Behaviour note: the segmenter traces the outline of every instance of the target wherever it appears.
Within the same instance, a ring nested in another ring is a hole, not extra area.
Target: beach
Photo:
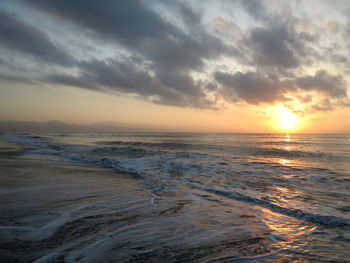
[[[250,253],[256,254],[256,245],[264,251],[264,232],[259,236],[247,236],[246,239],[234,240],[230,239],[217,245],[206,242],[206,235],[193,230],[194,224],[199,224],[204,228],[214,228],[216,224],[220,225],[224,222],[216,222],[214,214],[206,218],[190,219],[180,211],[191,205],[190,201],[178,199],[174,196],[154,197],[137,185],[136,180],[122,174],[116,174],[104,169],[66,163],[60,164],[47,162],[9,158],[2,156],[0,160],[1,171],[0,186],[1,201],[0,208],[1,262],[161,262],[166,259],[175,262],[185,262],[196,261],[204,257],[210,257],[223,250],[232,250],[231,246],[236,245],[235,250],[241,251],[252,247]],[[240,220],[242,225],[249,215],[241,215]],[[208,211],[201,209],[204,216],[208,216]],[[105,243],[106,247],[98,243]],[[181,242],[182,237],[185,242]]]
[[[117,222],[121,224],[138,216],[132,210],[137,206],[147,206],[149,202],[147,193],[136,185],[135,181],[122,175],[117,175],[103,169],[71,164],[60,164],[41,161],[21,160],[6,157],[5,150],[3,150],[0,160],[1,173],[0,184],[1,203],[0,207],[1,237],[0,262],[32,262],[59,249],[72,249],[77,245],[76,240],[87,235],[90,239],[94,234],[99,235],[103,225]],[[87,213],[82,219],[78,213],[82,210],[88,210],[90,206],[102,206],[110,200],[118,200],[121,207],[106,221],[102,213]],[[15,145],[6,144],[9,154],[11,157],[23,149]],[[54,253],[53,258],[60,259],[59,253]]]
[[[179,262],[346,262],[347,255],[349,222],[346,216],[346,206],[336,202],[343,214],[326,214],[320,210],[313,213],[312,202],[300,204],[295,185],[282,188],[284,178],[269,178],[270,185],[258,178],[246,182],[244,187],[241,177],[233,178],[234,183],[246,191],[245,195],[221,187],[223,177],[206,177],[198,171],[198,177],[185,178],[187,169],[177,166],[160,171],[148,168],[144,160],[140,161],[149,173],[156,171],[160,175],[146,178],[144,173],[134,173],[141,166],[133,159],[133,170],[112,169],[110,155],[104,154],[98,166],[94,158],[80,157],[85,163],[76,161],[77,155],[70,159],[63,159],[55,152],[63,150],[62,142],[55,144],[51,141],[49,145],[54,154],[34,150],[34,144],[3,143],[0,158],[1,175],[0,180],[0,262]],[[276,202],[255,195],[246,187],[252,187],[260,194],[272,195]],[[31,140],[48,142],[39,136],[21,136]],[[143,158],[135,148],[131,152],[138,160]],[[86,153],[80,144],[74,151]],[[125,148],[116,149],[114,144],[112,150],[125,153]],[[175,157],[177,161],[184,157],[182,152]],[[162,157],[163,162],[169,161],[167,155]],[[72,151],[72,144],[63,151]],[[117,159],[126,163],[130,159]],[[101,154],[101,148],[93,150]],[[172,172],[169,178],[166,173]]]

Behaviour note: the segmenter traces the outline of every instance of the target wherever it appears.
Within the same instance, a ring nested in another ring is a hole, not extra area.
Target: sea
[[[350,135],[254,134],[170,133],[51,133],[47,134],[3,134],[2,138],[25,146],[29,151],[19,158],[43,160],[55,163],[66,162],[83,164],[92,167],[101,167],[112,171],[115,175],[133,178],[137,187],[143,189],[147,195],[148,206],[139,206],[132,204],[123,211],[141,216],[136,219],[132,217],[120,227],[120,221],[106,220],[114,217],[118,209],[109,196],[102,205],[91,204],[90,209],[83,209],[74,215],[80,218],[103,215],[99,221],[94,220],[91,224],[110,222],[99,228],[99,232],[85,232],[84,241],[77,249],[61,250],[71,262],[350,262]],[[39,262],[52,262],[48,258]],[[78,236],[76,242],[84,237]],[[166,200],[166,207],[161,200]],[[86,240],[90,234],[93,238]]]

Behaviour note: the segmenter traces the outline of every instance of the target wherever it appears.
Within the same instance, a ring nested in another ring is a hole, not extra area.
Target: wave
[[[303,145],[306,143],[294,142],[281,142],[283,141],[258,143],[252,146],[248,144],[229,145],[219,144],[214,145],[212,144],[176,142],[146,142],[136,141],[132,142],[128,141],[102,141],[95,144],[99,145],[141,148],[163,151],[187,151],[189,150],[197,152],[211,152],[216,155],[254,156],[266,158],[267,157],[287,158],[294,159],[312,159],[316,160],[320,159],[333,161],[334,160],[350,160],[350,157],[343,154],[339,154],[322,151],[308,150],[303,150],[301,145],[298,150],[280,148],[276,145],[286,145],[298,144]],[[269,148],[263,146],[268,144],[277,146]]]
[[[253,154],[259,156],[263,156],[293,158],[316,158],[314,159],[323,158],[339,158],[339,157],[329,153],[321,152],[302,151],[300,150],[291,150],[276,148],[255,148],[257,149],[253,150]]]
[[[335,216],[323,215],[319,215],[305,212],[299,209],[289,209],[272,203],[265,200],[260,199],[253,197],[230,192],[228,192],[211,188],[205,188],[192,185],[193,188],[234,200],[246,202],[261,206],[275,212],[295,218],[301,220],[321,225],[325,225],[329,227],[350,227],[350,220],[342,218]]]
[[[95,154],[102,155],[115,155],[119,157],[128,158],[138,158],[148,156],[150,156],[163,153],[163,152],[158,151],[154,151],[141,148],[137,148],[129,146],[125,146],[127,147],[110,147],[96,148],[90,152]]]
[[[108,144],[125,145],[120,147],[115,146],[107,147],[94,147],[82,145],[72,145],[55,143],[46,138],[20,137],[11,137],[18,142],[36,147],[33,153],[44,155],[52,155],[62,157],[77,162],[91,164],[111,169],[118,172],[125,173],[147,180],[144,186],[156,190],[162,187],[163,184],[176,188],[180,184],[187,185],[193,187],[190,182],[199,176],[208,178],[208,182],[214,179],[219,180],[223,173],[231,174],[235,173],[235,163],[224,162],[222,158],[207,154],[187,152],[172,152],[160,150],[158,151],[135,146],[140,145],[160,145],[163,143],[124,142],[120,141],[108,142]],[[335,216],[328,216],[311,214],[297,209],[288,209],[258,198],[223,191],[212,188],[208,188],[208,183],[203,182],[197,188],[224,197],[247,202],[267,208],[280,213],[310,222],[330,226],[350,226],[350,220],[339,218]],[[303,157],[307,155],[320,157],[326,155],[323,153],[315,153],[300,151],[290,151],[273,148],[255,148],[255,154],[268,155],[285,156],[291,158],[292,156]],[[262,163],[263,167],[259,167],[258,173],[264,173],[269,167]],[[178,147],[182,147],[183,143],[171,143],[170,145]],[[251,174],[255,175],[257,171],[252,169]],[[107,144],[107,142],[100,142],[100,144]],[[244,171],[244,173],[249,173],[249,171]],[[298,172],[296,169],[292,172]],[[227,165],[219,165],[223,163]]]
[[[197,147],[199,146],[195,144],[186,143],[168,142],[142,142],[138,141],[134,142],[118,141],[101,141],[103,142],[98,142],[95,144],[105,145],[109,145],[128,146],[149,147],[152,148],[171,149],[185,149]],[[199,145],[200,147],[204,147],[204,145]]]
[[[60,216],[54,220],[48,223],[43,226],[38,228],[23,226],[0,226],[0,234],[3,240],[2,241],[10,242],[16,240],[43,240],[48,238],[54,234],[58,229],[66,224],[73,219],[74,213],[78,212],[91,206],[96,205],[95,203],[87,203],[89,204],[80,205],[70,210],[65,212]]]

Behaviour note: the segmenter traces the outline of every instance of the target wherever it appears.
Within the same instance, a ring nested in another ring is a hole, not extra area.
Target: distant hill
[[[50,121],[39,122],[33,121],[22,121],[4,120],[0,120],[0,131],[3,132],[53,132],[53,133],[58,132],[142,132],[169,131],[172,129],[165,127],[157,127],[148,125],[144,125],[128,124],[110,121],[91,124],[85,124],[81,125],[75,124],[70,124],[54,120]]]

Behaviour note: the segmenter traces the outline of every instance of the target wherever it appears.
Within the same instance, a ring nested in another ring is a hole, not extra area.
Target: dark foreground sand
[[[255,256],[266,252],[265,227],[258,231],[243,233],[240,226],[250,219],[243,215],[235,214],[212,201],[203,202],[173,193],[161,193],[153,194],[138,185],[140,180],[129,175],[116,173],[105,169],[69,163],[25,159],[19,154],[24,150],[18,146],[7,144],[0,157],[0,263],[15,262],[82,262],[86,263],[111,262],[221,262],[227,257],[238,257],[243,254]]]
[[[228,237],[233,233],[226,232],[225,228],[214,219],[222,210],[219,206],[195,205],[185,197],[169,193],[152,194],[146,189],[139,186],[140,178],[135,178],[129,174],[122,174],[98,167],[69,163],[26,159],[26,155],[20,155],[26,150],[17,145],[2,143],[0,162],[0,263],[19,262],[82,262],[86,263],[111,262],[203,262],[203,258],[219,257],[227,255],[222,251],[237,252],[253,244],[256,255],[256,244],[264,243],[263,239],[250,236],[232,240]],[[221,220],[223,225],[231,229],[231,216]],[[235,218],[243,223],[247,218]],[[214,244],[206,242],[211,239]]]
[[[0,149],[0,262],[31,262],[57,251],[71,250],[85,241],[81,238],[88,235],[91,240],[91,232],[103,234],[103,225],[130,220],[137,215],[132,211],[128,212],[123,210],[127,204],[151,205],[150,196],[146,190],[137,186],[137,181],[129,176],[114,173],[101,168],[64,163],[21,159],[15,157],[21,154],[24,149],[17,145],[1,142]],[[91,206],[96,205],[104,206],[111,200],[120,203],[120,210],[106,220],[101,214],[89,214],[85,211]],[[65,262],[64,258],[55,255],[52,262]],[[84,218],[79,218],[79,213],[85,213]],[[101,257],[99,262],[104,262]]]
[[[23,154],[26,150],[23,146],[16,144],[11,143],[1,140],[0,141],[0,157],[8,157],[17,156]]]

